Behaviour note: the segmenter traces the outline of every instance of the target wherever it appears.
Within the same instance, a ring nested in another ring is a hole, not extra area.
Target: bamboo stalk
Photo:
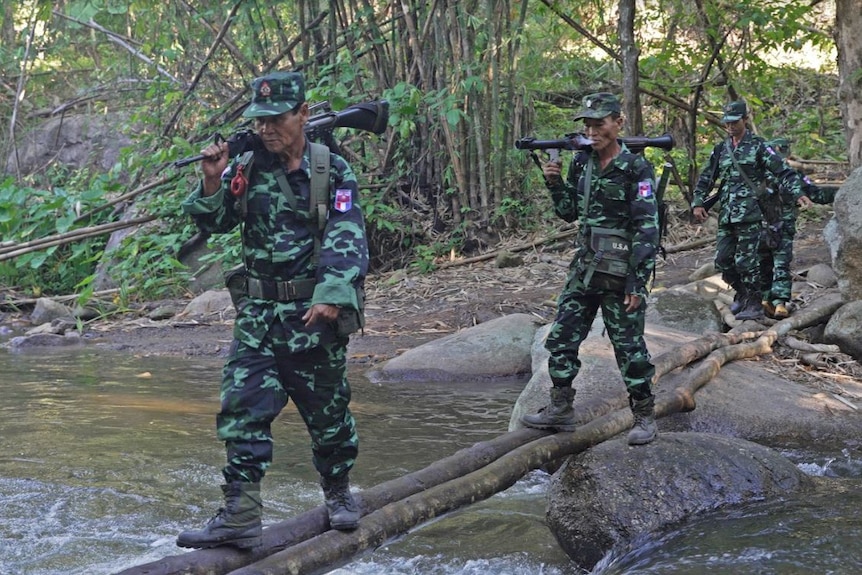
[[[20,244],[0,249],[0,262],[11,259],[32,252],[73,242],[82,239],[94,237],[122,229],[142,224],[157,219],[157,216],[145,216],[122,222],[115,222],[78,230]]]

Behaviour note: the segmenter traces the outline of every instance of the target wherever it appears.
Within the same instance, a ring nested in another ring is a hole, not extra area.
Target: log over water
[[[573,433],[550,434],[544,431],[523,428],[462,450],[421,470],[356,493],[363,515],[359,528],[351,533],[328,530],[325,507],[320,506],[291,519],[264,529],[263,544],[255,550],[246,552],[228,547],[195,551],[130,568],[116,575],[282,575],[312,575],[334,569],[366,551],[377,547],[432,519],[490,497],[510,487],[528,473],[614,437],[631,426],[632,417],[622,396],[585,403],[578,406],[579,414],[586,423]],[[839,296],[827,296],[762,332],[740,332],[705,336],[655,358],[656,380],[675,369],[703,359],[689,374],[685,383],[656,403],[656,417],[695,409],[695,392],[712,380],[726,362],[770,352],[775,339],[793,329],[800,329],[829,317],[842,304]]]

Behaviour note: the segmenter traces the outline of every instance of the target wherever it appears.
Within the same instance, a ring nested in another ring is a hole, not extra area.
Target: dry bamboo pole
[[[11,246],[0,248],[0,261],[9,260],[24,254],[49,248],[108,233],[156,220],[157,216],[144,216],[123,222],[114,222],[77,230]]]

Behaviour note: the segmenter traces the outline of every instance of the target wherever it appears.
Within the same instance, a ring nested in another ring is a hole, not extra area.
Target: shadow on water
[[[181,551],[173,544],[177,531],[204,524],[219,506],[223,446],[214,437],[221,360],[130,356],[106,351],[44,351],[10,354],[0,350],[0,502],[0,575],[107,575]],[[859,547],[862,466],[847,455],[797,452],[797,460],[809,474],[846,476],[858,488],[822,494],[803,503],[747,508],[694,521],[659,539],[648,541],[633,551],[616,553],[594,573],[612,574],[633,573],[862,573]],[[578,573],[544,525],[547,475],[536,471],[502,494],[426,525],[334,572],[338,575],[486,575],[570,575]],[[357,488],[369,487],[424,467],[461,449],[505,432],[514,403],[524,384],[516,381],[453,386],[441,383],[373,384],[358,374],[352,374],[354,412],[361,437],[361,454],[351,479]],[[310,459],[307,434],[292,406],[275,422],[275,461],[263,484],[266,524],[281,521],[321,504],[322,498]],[[757,572],[749,569],[755,558],[760,561]]]

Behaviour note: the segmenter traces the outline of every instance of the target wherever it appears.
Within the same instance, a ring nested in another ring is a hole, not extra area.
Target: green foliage
[[[584,94],[601,89],[621,93],[621,65],[608,53],[619,51],[615,3],[592,0],[530,4],[524,29],[494,27],[517,19],[518,5],[499,10],[500,3],[454,4],[435,14],[437,4],[411,3],[426,32],[439,35],[438,18],[457,40],[457,51],[436,35],[437,50],[414,52],[400,20],[387,20],[385,4],[349,2],[314,28],[308,27],[321,8],[313,3],[241,3],[220,44],[213,43],[231,5],[133,0],[34,0],[0,12],[0,78],[8,89],[0,98],[3,124],[23,135],[47,111],[68,104],[69,114],[127,110],[128,124],[116,128],[135,133],[135,147],[123,151],[116,166],[105,175],[54,167],[27,182],[0,184],[0,230],[4,241],[26,241],[110,220],[112,210],[102,210],[80,222],[77,216],[105,204],[105,197],[171,174],[169,161],[194,154],[218,131],[228,136],[241,122],[238,111],[252,77],[269,65],[302,69],[309,80],[308,101],[328,100],[335,111],[373,94],[390,102],[389,132],[383,139],[359,138],[346,155],[359,175],[367,224],[374,241],[413,252],[414,267],[425,270],[462,243],[465,221],[478,217],[475,187],[480,180],[494,190],[483,224],[531,230],[554,220],[541,174],[526,153],[512,149],[512,140],[527,135],[552,139],[582,128],[570,119]],[[662,97],[643,96],[646,135],[658,135],[672,129],[694,130],[695,154],[679,147],[671,152],[683,177],[706,157],[722,130],[704,120],[704,111],[715,111],[735,92],[751,102],[759,134],[789,137],[796,157],[844,159],[846,150],[835,92],[834,56],[819,67],[803,66],[790,59],[812,50],[832,50],[830,2],[787,0],[781,2],[648,0],[637,3],[636,35],[640,50],[641,88]],[[123,299],[178,292],[187,274],[171,255],[195,231],[178,207],[193,183],[177,177],[137,198],[136,212],[161,215],[158,224],[129,236],[106,258],[121,284]],[[104,237],[46,249],[0,263],[4,279],[33,290],[92,292],[94,271],[106,242]],[[227,267],[239,258],[239,239],[230,233],[210,239],[213,255]],[[647,155],[659,169],[665,154],[649,149]],[[695,127],[685,107],[697,103]],[[577,30],[572,22],[594,37],[601,47]],[[24,49],[31,30],[35,31],[29,53]],[[10,122],[13,103],[17,109],[17,124]],[[21,72],[23,94],[14,94]],[[373,172],[373,186],[362,173]],[[494,34],[505,29],[500,45]],[[433,219],[434,234],[425,232]]]
[[[52,179],[59,184],[51,189],[34,188],[17,184],[11,176],[0,183],[0,236],[7,242],[21,244],[64,233],[81,227],[85,224],[78,221],[79,216],[100,204],[104,195],[111,187],[109,180],[102,175],[88,181],[85,172],[68,173],[58,168],[52,172]],[[2,276],[9,286],[16,286],[33,294],[54,293],[70,293],[75,286],[92,272],[93,262],[99,259],[105,244],[106,237],[97,237],[60,245],[47,246],[43,249],[20,254],[15,259],[1,262]],[[87,226],[104,223],[96,216],[85,221]],[[82,190],[59,186],[60,183],[76,187],[86,183]]]

